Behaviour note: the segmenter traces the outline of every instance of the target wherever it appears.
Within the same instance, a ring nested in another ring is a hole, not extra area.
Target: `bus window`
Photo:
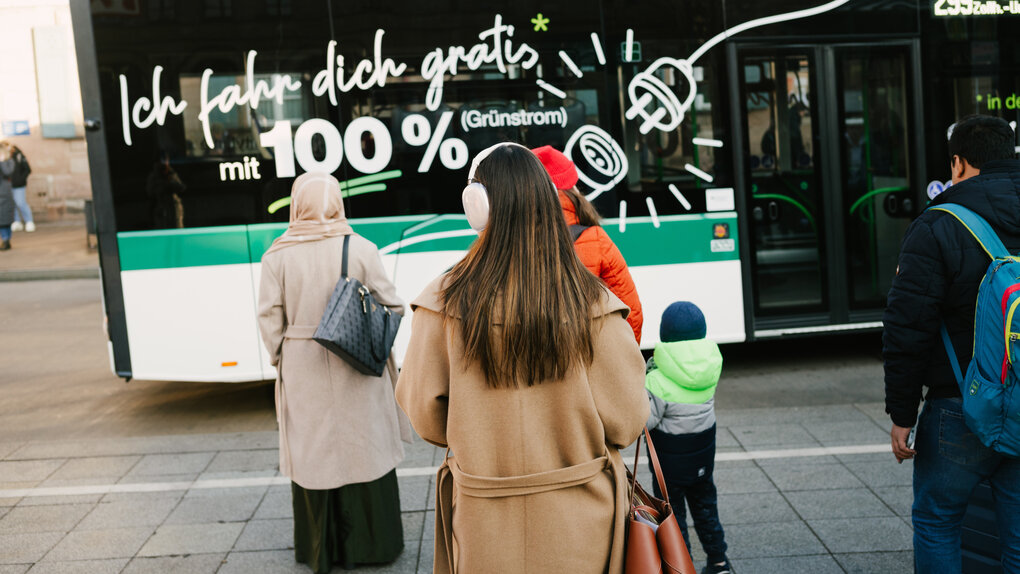
[[[822,238],[822,194],[815,157],[816,124],[813,120],[816,108],[813,86],[813,60],[806,54],[748,55],[742,59],[745,130],[751,180],[751,222],[754,235],[754,256],[752,267],[757,281],[756,312],[763,315],[792,310],[820,310],[826,301],[826,294]]]
[[[843,189],[848,279],[851,309],[882,307],[896,268],[899,242],[915,210],[911,185],[909,124],[906,51],[897,48],[871,49],[854,47],[838,49],[838,91],[841,95],[841,130]]]

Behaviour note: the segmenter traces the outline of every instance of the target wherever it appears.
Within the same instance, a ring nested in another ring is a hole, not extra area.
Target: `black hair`
[[[988,161],[1011,159],[1015,157],[1015,132],[1006,121],[997,117],[985,115],[969,115],[954,124],[949,140],[949,150],[950,162],[957,155],[966,160],[973,168],[980,169]]]

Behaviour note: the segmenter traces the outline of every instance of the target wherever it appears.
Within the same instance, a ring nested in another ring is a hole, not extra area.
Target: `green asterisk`
[[[544,17],[542,13],[538,13],[536,17],[531,19],[531,21],[534,25],[534,31],[548,31],[547,25],[550,21],[549,19]]]

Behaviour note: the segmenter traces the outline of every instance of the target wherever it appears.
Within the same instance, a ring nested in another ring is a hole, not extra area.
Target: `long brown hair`
[[[591,306],[603,295],[601,283],[577,258],[551,179],[537,157],[527,149],[515,145],[495,149],[478,167],[474,177],[487,188],[490,205],[489,223],[463,259],[451,269],[443,295],[447,318],[460,318],[467,360],[479,361],[488,385],[493,388],[514,388],[563,378],[577,365],[591,363],[593,355]]]
[[[569,189],[562,190],[573,204],[580,225],[589,226],[600,226],[601,217],[594,205],[585,198],[579,191],[575,185]]]

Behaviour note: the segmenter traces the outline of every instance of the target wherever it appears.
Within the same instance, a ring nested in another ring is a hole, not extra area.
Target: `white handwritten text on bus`
[[[477,34],[480,42],[469,46],[450,46],[445,50],[438,47],[426,54],[419,67],[419,75],[430,84],[425,99],[426,108],[436,112],[442,103],[444,83],[447,75],[456,76],[461,67],[474,72],[484,66],[494,66],[502,74],[510,74],[513,68],[530,69],[538,64],[539,53],[526,43],[515,44],[513,40],[514,26],[504,24],[501,15],[497,14],[492,27]],[[256,79],[255,66],[258,51],[246,51],[244,85],[228,85],[216,93],[210,93],[210,84],[215,72],[209,67],[202,71],[199,120],[206,145],[211,150],[215,147],[209,116],[215,110],[226,114],[237,107],[248,106],[254,111],[262,100],[272,100],[281,105],[286,94],[300,91],[303,82],[286,74],[273,75],[271,80]],[[338,43],[332,40],[327,45],[325,66],[314,75],[311,87],[314,97],[326,95],[333,106],[338,106],[337,94],[385,86],[388,79],[400,77],[408,70],[408,65],[383,56],[384,30],[378,29],[375,33],[373,54],[348,67],[344,55],[337,55]],[[140,96],[132,102],[129,92],[127,76],[119,75],[123,138],[126,145],[132,146],[131,128],[146,129],[154,123],[163,126],[168,114],[181,116],[189,102],[160,94],[163,66],[155,66],[152,75],[152,97]]]

